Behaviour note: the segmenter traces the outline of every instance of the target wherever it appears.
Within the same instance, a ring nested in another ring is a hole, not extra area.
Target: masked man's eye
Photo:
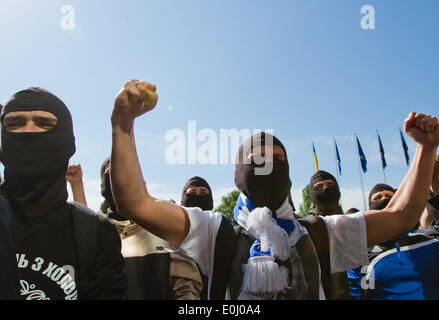
[[[36,125],[37,126],[48,131],[53,129],[56,127],[57,123],[57,119],[55,118],[46,118],[40,117],[42,118],[37,118],[34,120]]]
[[[26,119],[21,117],[13,117],[9,118],[5,118],[3,123],[3,127],[8,131],[11,131],[16,130],[26,125]]]
[[[190,188],[186,191],[186,195],[206,195],[210,193],[209,190],[203,187],[198,187],[200,188]]]

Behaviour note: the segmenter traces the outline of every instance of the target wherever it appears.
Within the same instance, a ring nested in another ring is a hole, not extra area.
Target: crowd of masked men
[[[112,148],[101,167],[101,193],[104,199],[98,213],[87,207],[80,164],[68,165],[76,150],[72,118],[68,108],[56,95],[42,88],[30,88],[14,94],[1,110],[1,161],[4,167],[4,181],[0,188],[0,299],[45,300],[92,300],[96,299],[129,300],[284,300],[289,299],[326,300],[410,300],[439,299],[439,189],[439,159],[437,155],[439,140],[439,125],[436,117],[412,112],[404,121],[405,133],[417,143],[416,154],[406,175],[398,187],[379,183],[370,191],[368,210],[343,209],[340,204],[341,193],[337,181],[330,173],[320,170],[310,178],[311,210],[306,218],[296,215],[290,192],[291,186],[287,150],[279,139],[265,132],[256,134],[242,144],[237,153],[234,182],[239,192],[232,221],[213,210],[213,194],[208,182],[200,177],[193,177],[184,185],[180,204],[154,198],[148,191],[148,169],[142,171],[138,158],[134,133],[135,119],[142,116],[153,119],[158,97],[155,85],[130,79],[116,96],[111,116],[112,132]],[[261,174],[261,157],[272,164],[270,172]],[[68,202],[67,182],[71,185],[74,201]]]

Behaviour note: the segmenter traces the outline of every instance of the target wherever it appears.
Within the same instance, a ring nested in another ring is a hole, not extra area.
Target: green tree
[[[233,211],[240,193],[238,190],[234,190],[229,193],[225,196],[222,197],[222,202],[214,211],[214,212],[218,212],[225,216],[225,217],[230,219],[233,220],[234,211],[233,213]]]
[[[303,201],[300,206],[299,209],[299,215],[303,217],[309,215],[312,202],[310,198],[310,187],[308,184],[302,191],[302,195]]]

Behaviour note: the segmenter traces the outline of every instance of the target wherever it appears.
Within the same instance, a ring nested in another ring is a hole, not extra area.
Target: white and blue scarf
[[[293,210],[287,199],[278,210],[272,211],[266,207],[258,208],[244,195],[240,193],[234,211],[234,220],[256,240],[250,249],[248,262],[243,267],[244,273],[240,299],[276,298],[277,294],[287,289],[293,292],[297,299],[303,298],[307,291],[307,286],[299,255],[295,247],[298,240],[308,232],[297,222],[294,216]],[[289,269],[284,266],[285,262],[290,265]]]

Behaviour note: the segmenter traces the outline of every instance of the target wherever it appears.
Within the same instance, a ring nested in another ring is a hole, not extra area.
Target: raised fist
[[[405,121],[404,127],[406,134],[419,144],[427,147],[436,148],[439,144],[439,125],[437,117],[412,112]]]
[[[82,183],[82,181],[83,175],[81,165],[78,163],[74,164],[70,164],[68,167],[66,176],[66,180],[71,184],[75,184]]]
[[[117,96],[115,101],[112,118],[113,123],[119,120],[125,121],[127,120],[132,121],[137,117],[155,108],[159,96],[156,93],[156,86],[147,82],[142,82],[138,80],[129,80],[124,86]]]

